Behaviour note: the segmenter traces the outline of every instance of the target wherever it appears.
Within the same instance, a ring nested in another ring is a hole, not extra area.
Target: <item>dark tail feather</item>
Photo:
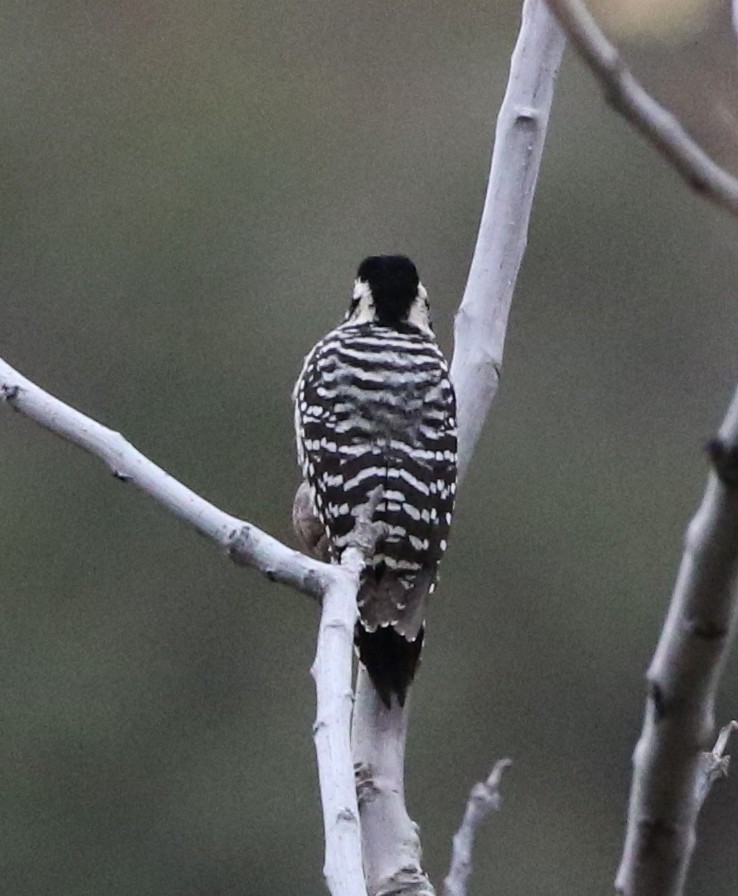
[[[400,706],[404,706],[408,688],[414,677],[421,652],[425,628],[420,629],[417,638],[413,641],[409,641],[389,626],[379,627],[373,632],[367,631],[359,622],[356,627],[355,641],[358,647],[360,661],[364,664],[378,694],[387,708],[391,709],[391,700],[393,693],[397,696]]]

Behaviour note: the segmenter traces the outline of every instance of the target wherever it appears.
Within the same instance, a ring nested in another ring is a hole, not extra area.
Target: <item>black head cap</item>
[[[416,267],[409,258],[399,255],[382,255],[367,257],[358,268],[357,279],[368,283],[373,297],[377,318],[380,323],[392,326],[406,320],[412,304],[418,293],[419,279]]]

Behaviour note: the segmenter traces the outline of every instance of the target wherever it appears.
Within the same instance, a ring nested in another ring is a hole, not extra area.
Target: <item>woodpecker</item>
[[[390,709],[393,695],[403,706],[418,663],[424,636],[427,597],[437,582],[439,562],[446,549],[456,490],[457,444],[455,396],[445,359],[432,330],[427,292],[420,281],[415,265],[406,256],[369,256],[359,266],[345,321],[317,343],[307,356],[294,390],[297,453],[305,484],[298,489],[293,516],[297,532],[314,555],[339,563],[359,511],[379,485],[383,491],[373,519],[386,525],[362,576],[358,596],[359,615],[355,638],[359,656],[384,704]]]

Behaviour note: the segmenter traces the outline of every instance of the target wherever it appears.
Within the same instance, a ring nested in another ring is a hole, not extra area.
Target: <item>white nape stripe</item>
[[[432,334],[428,304],[427,299],[427,292],[422,283],[419,283],[417,295],[410,308],[408,315],[408,322],[413,325],[418,327],[425,333]]]
[[[354,287],[352,297],[357,304],[355,308],[347,314],[347,319],[346,324],[354,325],[371,322],[374,318],[375,314],[375,309],[373,297],[370,286],[368,282],[356,279],[354,283]]]

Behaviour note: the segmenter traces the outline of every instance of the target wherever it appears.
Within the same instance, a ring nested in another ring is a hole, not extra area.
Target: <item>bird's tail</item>
[[[377,692],[387,708],[391,709],[392,695],[396,696],[400,706],[404,706],[408,689],[414,677],[419,661],[424,635],[424,627],[421,627],[415,639],[409,640],[390,626],[380,627],[373,631],[368,631],[360,621],[356,627],[355,638],[360,660],[366,668]]]
[[[415,573],[409,587],[390,569],[383,563],[365,570],[357,598],[360,616],[356,629],[355,640],[361,661],[365,666],[374,685],[384,704],[390,709],[392,695],[396,695],[400,705],[404,705],[408,689],[417,670],[424,637],[424,622],[427,597],[435,576],[435,568],[424,568]]]

